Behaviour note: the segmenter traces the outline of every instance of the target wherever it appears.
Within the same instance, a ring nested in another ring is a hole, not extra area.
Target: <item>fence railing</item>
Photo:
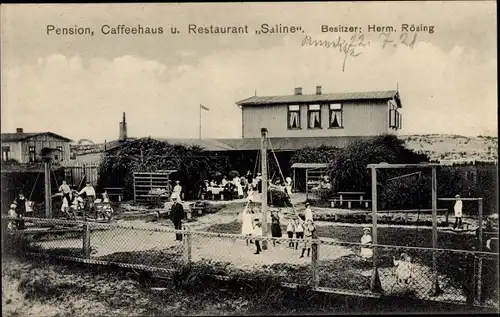
[[[384,245],[373,245],[370,250],[377,255],[376,261],[362,257],[361,244],[324,239],[309,239],[258,237],[251,238],[244,235],[196,231],[186,227],[181,230],[156,225],[132,226],[117,224],[35,218],[24,218],[26,230],[7,229],[8,222],[17,222],[20,218],[2,217],[3,231],[8,234],[4,243],[4,253],[16,248],[23,253],[97,264],[111,264],[125,267],[166,272],[171,272],[193,263],[209,262],[217,267],[221,274],[227,276],[234,274],[251,278],[252,274],[272,275],[287,285],[306,285],[318,290],[333,293],[363,296],[410,296],[419,299],[498,307],[498,253]],[[256,240],[265,249],[257,254]]]

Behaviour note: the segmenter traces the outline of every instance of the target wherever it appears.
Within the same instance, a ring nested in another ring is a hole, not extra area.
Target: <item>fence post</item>
[[[311,263],[312,271],[312,286],[314,287],[318,287],[319,285],[319,271],[318,267],[319,249],[319,243],[318,245],[316,234],[313,236],[312,247]]]
[[[88,222],[86,222],[83,226],[83,252],[85,260],[90,258],[91,247],[90,244],[90,226]]]
[[[192,233],[191,232],[189,228],[190,227],[186,227],[183,234],[184,238],[183,240],[184,242],[184,248],[183,252],[184,260],[184,264],[187,265],[191,263],[191,257],[192,253],[191,246],[192,248],[191,237]]]
[[[480,255],[476,258],[478,259],[477,264],[477,274],[476,293],[476,303],[479,304],[481,303],[482,283],[482,256]]]

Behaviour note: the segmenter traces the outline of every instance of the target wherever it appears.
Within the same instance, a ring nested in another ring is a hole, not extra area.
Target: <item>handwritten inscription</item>
[[[334,40],[327,40],[313,39],[311,35],[306,35],[302,41],[301,46],[311,46],[322,47],[328,49],[333,49],[343,54],[344,60],[343,58],[342,71],[345,72],[346,63],[348,58],[355,58],[363,54],[362,49],[371,45],[371,41],[365,39],[364,33],[358,34],[355,33],[347,40],[340,36],[339,36]],[[389,45],[395,48],[399,45],[403,45],[408,47],[413,48],[417,40],[417,33],[410,34],[406,33],[402,33],[399,37],[394,35],[394,33],[386,32],[388,33],[379,33],[378,38],[381,42],[380,44],[383,50]]]
[[[315,40],[307,34],[302,42],[302,46],[320,46],[326,48],[332,48],[337,50],[344,55],[344,59],[342,69],[344,72],[346,63],[347,57],[355,57],[360,56],[361,52],[356,51],[356,45],[355,40],[351,36],[351,41],[347,41],[340,36],[338,36],[336,40],[330,41],[319,40]]]

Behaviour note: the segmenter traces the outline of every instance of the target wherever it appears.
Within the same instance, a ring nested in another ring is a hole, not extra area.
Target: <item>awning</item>
[[[298,169],[314,169],[325,168],[329,167],[329,164],[327,163],[295,163],[290,167],[293,169],[297,168]]]

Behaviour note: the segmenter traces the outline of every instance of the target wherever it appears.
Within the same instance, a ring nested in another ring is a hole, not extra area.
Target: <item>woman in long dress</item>
[[[241,234],[246,236],[249,237],[251,236],[254,229],[253,226],[253,216],[250,208],[248,208],[248,204],[242,213],[242,225]],[[246,239],[246,244],[249,245],[249,238]]]
[[[280,224],[280,220],[279,213],[276,211],[271,214],[271,222],[272,224],[271,229],[272,237],[280,238],[282,237],[282,233]],[[280,243],[279,241],[277,242],[273,240],[273,246]]]
[[[236,187],[237,191],[238,198],[242,198],[244,197],[243,186],[242,186],[240,177],[235,177],[233,180],[234,183]]]

